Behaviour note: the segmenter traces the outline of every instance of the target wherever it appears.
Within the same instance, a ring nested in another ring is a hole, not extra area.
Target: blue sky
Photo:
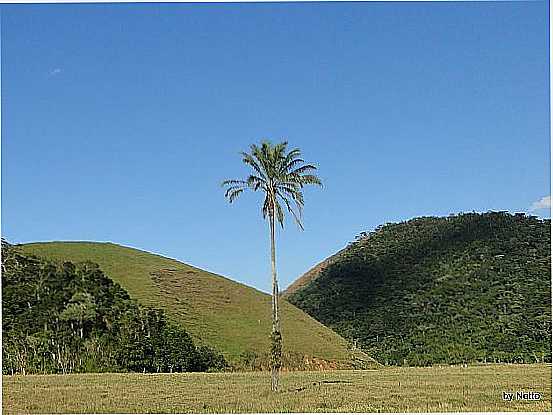
[[[551,203],[538,201],[550,195],[550,158],[548,6],[546,1],[533,2],[257,4],[15,5],[1,7],[2,92],[2,235],[10,241],[83,240],[111,241],[163,254],[269,291],[269,237],[260,213],[259,194],[244,195],[236,204],[227,205],[219,181],[247,174],[238,153],[264,137],[277,141],[284,137],[318,165],[326,187],[306,190],[305,231],[301,233],[290,220],[278,237],[278,266],[282,289],[316,262],[341,249],[359,233],[383,224],[420,216],[491,210],[525,211]],[[551,210],[540,208],[532,213],[548,218]]]

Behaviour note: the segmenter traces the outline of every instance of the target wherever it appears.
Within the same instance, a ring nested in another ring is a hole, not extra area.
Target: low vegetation
[[[518,214],[513,215],[503,212],[491,212],[483,214],[472,213],[440,218],[427,217],[381,226],[372,232],[360,234],[357,240],[300,279],[285,295],[288,300],[357,345],[381,363],[392,365],[427,365],[435,363],[500,362],[526,363],[551,362],[551,242],[550,221]]]
[[[3,376],[3,409],[5,413],[256,413],[279,412],[502,412],[512,411],[551,412],[551,365],[532,365],[499,365],[415,368],[388,367],[377,370],[360,371],[282,372],[280,393],[271,393],[265,374],[259,372],[247,373],[122,374],[108,374]],[[540,400],[503,401],[503,392],[540,392]]]

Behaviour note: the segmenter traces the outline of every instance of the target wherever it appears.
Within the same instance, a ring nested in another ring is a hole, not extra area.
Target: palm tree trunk
[[[280,355],[280,343],[281,339],[280,334],[280,327],[278,303],[278,284],[276,270],[275,236],[275,219],[274,214],[270,215],[271,251],[272,290],[272,334],[271,338],[273,343],[271,346],[271,354],[272,352],[271,361],[271,372],[272,377],[271,386],[272,391],[277,391],[279,382]],[[279,344],[274,344],[274,342],[278,342]],[[275,354],[276,350],[279,352]]]

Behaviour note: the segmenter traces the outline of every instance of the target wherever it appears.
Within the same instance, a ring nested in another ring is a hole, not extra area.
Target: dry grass
[[[281,392],[274,394],[269,391],[269,373],[254,373],[116,374],[47,375],[3,377],[3,409],[8,413],[184,413],[319,412],[382,412],[551,411],[551,365],[487,365],[485,366],[414,368],[386,368],[364,371],[293,372],[283,374]],[[502,401],[502,391],[539,391],[542,395],[541,401]]]

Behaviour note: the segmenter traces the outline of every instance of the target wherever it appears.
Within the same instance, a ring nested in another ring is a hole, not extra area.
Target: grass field
[[[26,253],[53,259],[80,262],[88,260],[98,263],[105,273],[129,292],[131,296],[143,305],[163,308],[174,321],[181,324],[196,339],[219,350],[233,362],[246,350],[264,354],[269,348],[270,318],[270,296],[255,289],[223,277],[162,256],[110,243],[82,242],[50,242],[26,244],[20,248]],[[283,332],[284,351],[331,361],[348,364],[350,357],[346,341],[334,332],[288,302],[283,301],[281,307],[281,317]],[[357,356],[368,361],[368,356]]]
[[[306,412],[380,412],[551,411],[551,365],[487,365],[485,366],[414,368],[388,368],[360,371],[293,372],[283,373],[280,393],[274,394],[269,391],[269,374],[265,372],[239,373],[139,374],[99,374],[3,376],[3,410],[7,413],[127,413],[131,412],[146,413],[192,412],[197,413]],[[503,401],[501,393],[517,391],[539,392],[542,396],[539,401]]]

